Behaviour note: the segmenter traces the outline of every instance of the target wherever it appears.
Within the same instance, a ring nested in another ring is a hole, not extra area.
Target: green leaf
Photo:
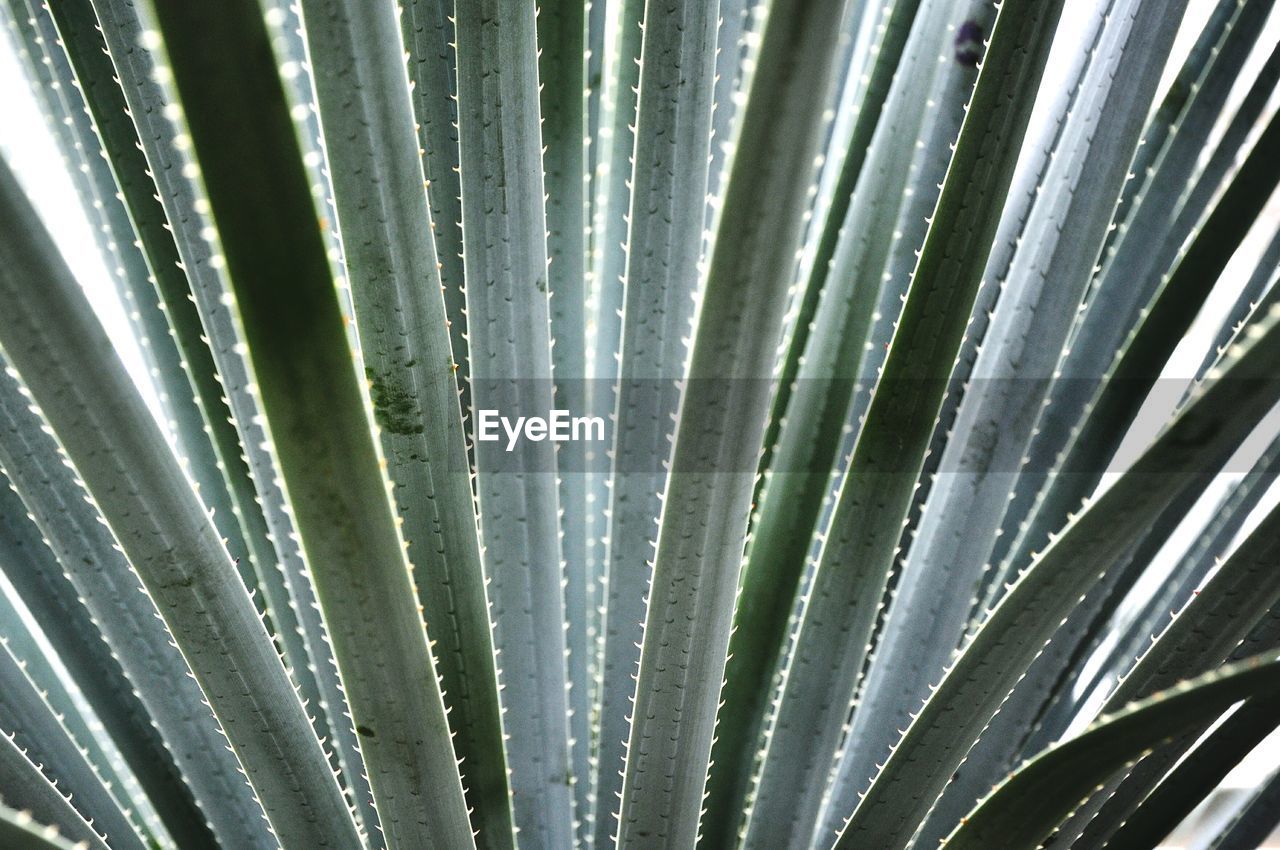
[[[95,12],[123,91],[172,233],[232,417],[269,539],[275,553],[263,571],[264,586],[282,582],[288,605],[267,601],[276,629],[287,629],[292,619],[301,630],[301,659],[295,636],[281,635],[295,678],[310,709],[317,734],[332,741],[347,790],[355,798],[367,800],[369,796],[355,735],[341,688],[304,556],[300,550],[280,476],[248,363],[243,356],[243,336],[234,302],[224,297],[230,291],[224,268],[214,257],[221,252],[216,240],[210,242],[202,192],[188,175],[177,130],[165,115],[167,105],[154,55],[141,45],[144,29],[137,4],[124,0],[94,0]],[[254,522],[254,512],[241,513],[246,522]]]
[[[302,11],[349,285],[353,296],[363,362],[395,504],[451,717],[454,741],[475,815],[473,825],[488,848],[512,847],[512,823],[502,739],[503,731],[486,591],[444,300],[441,295],[432,230],[421,225],[430,216],[407,83],[398,50],[386,48],[401,36],[393,7],[383,3],[373,8],[340,0],[303,0]]]
[[[856,709],[831,798],[834,811],[846,813],[889,752],[895,737],[941,675],[966,632],[972,595],[989,555],[1062,350],[1090,280],[1160,78],[1162,57],[1171,49],[1181,18],[1179,4],[1119,2],[1113,7],[1109,27],[1105,25],[1040,189],[1047,201],[1033,207],[993,315],[939,463],[942,474],[933,482]]]
[[[74,843],[62,836],[58,827],[39,825],[29,812],[15,810],[0,802],[0,842],[14,850],[86,850],[91,846],[100,846],[100,843],[88,844],[81,842]]]
[[[0,299],[7,305],[0,327],[0,348],[23,378],[162,614],[250,778],[282,843],[316,847],[346,833],[354,843],[355,832],[336,782],[287,673],[217,532],[175,455],[155,449],[166,441],[113,350],[112,344],[6,166],[0,169]]]
[[[878,6],[876,44],[866,68],[848,68],[849,73],[858,75],[856,84],[859,90],[850,97],[857,105],[840,168],[807,272],[790,324],[785,354],[778,373],[778,389],[773,403],[762,468],[772,467],[771,456],[781,428],[781,420],[787,409],[822,291],[826,285],[843,228],[877,128],[922,0],[895,0]]]
[[[1022,576],[968,644],[897,745],[843,831],[837,846],[845,849],[866,840],[878,847],[903,847],[983,729],[1078,599],[1115,565],[1165,507],[1209,469],[1224,463],[1280,395],[1280,381],[1267,379],[1280,344],[1275,311],[1250,334],[1250,344],[1233,353],[1230,366],[1209,383],[1132,468],[1082,512]],[[896,792],[900,788],[911,788],[909,795]]]
[[[211,850],[218,845],[207,823],[212,821],[229,842],[239,840],[246,848],[263,847],[272,841],[261,819],[261,809],[238,772],[239,763],[226,749],[223,733],[209,713],[201,718],[190,709],[204,698],[153,605],[71,471],[63,463],[55,443],[10,376],[0,377],[0,463],[13,486],[30,499],[29,507],[7,486],[0,494],[0,566],[115,745],[175,844]],[[95,752],[93,736],[38,646],[29,637],[16,609],[0,617],[10,650],[27,664],[27,671],[96,766],[115,784],[108,758]]]
[[[1035,733],[1027,737],[1023,753],[1036,753],[1061,735],[1079,710],[1080,694],[1091,693],[1120,679],[1149,648],[1153,638],[1166,627],[1172,614],[1183,608],[1215,567],[1280,472],[1280,439],[1276,439],[1211,514],[1211,518],[1196,540],[1137,612],[1125,619],[1110,619],[1096,628],[1088,650],[1083,648],[1081,658],[1090,657],[1105,644],[1111,644],[1105,656],[1063,674],[1037,717]],[[1142,546],[1149,556],[1169,540],[1173,527],[1183,520],[1202,494],[1194,489],[1167,510]]]
[[[1219,276],[1209,269],[1221,269],[1244,234],[1243,224],[1254,221],[1260,198],[1266,198],[1275,182],[1268,145],[1257,148],[1231,182],[1231,190],[1219,196],[1219,184],[1235,164],[1280,76],[1280,46],[1262,70],[1186,199],[1174,207],[1154,196],[1148,208],[1155,233],[1145,232],[1134,220],[1104,268],[1102,280],[1077,326],[1038,426],[1018,487],[1003,524],[1007,549],[998,548],[994,557],[1003,562],[985,607],[990,608],[999,589],[1022,568],[1094,486],[1145,393],[1142,384],[1115,380],[1126,376],[1153,377],[1181,337],[1204,296]],[[1216,122],[1219,100],[1191,104],[1211,112],[1173,138],[1174,162],[1192,163],[1201,156],[1205,137]],[[1165,182],[1182,183],[1188,175],[1171,165]],[[1153,310],[1179,319],[1153,324],[1148,315]],[[1104,383],[1113,387],[1106,402],[1096,396]],[[1130,362],[1121,370],[1118,351]],[[1190,236],[1195,250],[1182,248]],[[1205,227],[1211,231],[1203,240],[1199,236]],[[1116,404],[1117,393],[1129,404]],[[1121,265],[1122,251],[1130,265]]]
[[[461,407],[464,412],[471,410],[468,383],[469,368],[461,226],[461,213],[454,44],[453,3],[448,0],[404,0],[400,5],[402,38],[407,52],[412,101],[430,205],[432,229],[448,321],[451,348],[461,392]]]
[[[1273,568],[1280,555],[1280,509],[1273,509],[1195,595],[1110,695],[1102,711],[1114,711],[1117,707],[1170,685],[1180,677],[1204,672],[1227,659],[1252,631],[1264,650],[1272,650],[1280,635],[1258,634],[1254,624],[1268,625],[1266,613],[1280,604],[1280,573]],[[1060,832],[1061,840],[1082,840],[1085,846],[1099,846],[1132,812],[1181,753],[1194,742],[1194,736],[1178,746],[1176,751],[1151,757],[1121,783],[1093,796],[1089,804],[1080,807]]]
[[[344,323],[292,125],[261,15],[249,0],[215,9],[164,0],[152,4],[162,37],[240,313],[261,398],[312,574],[367,769],[383,836],[390,847],[465,847],[474,844],[441,692],[375,442],[348,346]],[[231,66],[221,60],[231,49],[241,60]]]
[[[1227,348],[1232,339],[1243,330],[1251,315],[1260,310],[1264,314],[1280,295],[1275,285],[1280,276],[1280,232],[1276,232],[1259,258],[1254,271],[1244,285],[1215,338],[1206,351],[1196,373],[1196,381],[1200,380],[1216,362]]]
[[[1280,690],[1280,660],[1253,658],[1180,684],[1104,718],[1081,735],[1053,749],[1019,770],[979,806],[944,844],[945,850],[964,850],[998,846],[1012,850],[1033,850],[1084,795],[1145,752],[1184,730],[1209,721],[1242,698],[1274,694]]]
[[[125,808],[128,803],[112,791],[33,683],[24,673],[21,660],[15,657],[7,647],[0,647],[0,728],[11,736],[11,740],[73,803],[76,809],[109,843],[113,850],[142,850],[145,846],[137,824],[132,822]],[[7,785],[3,785],[7,793],[12,789]]]
[[[797,791],[825,783],[862,664],[923,458],[973,303],[1030,114],[1026,95],[1038,85],[1059,9],[1056,4],[1003,4],[912,283],[884,370],[881,388],[874,396],[841,491],[804,612],[765,757],[762,788]],[[821,797],[812,795],[779,807],[777,798],[752,813],[750,840],[807,841],[816,825]]]
[[[610,422],[617,409],[620,367],[627,231],[638,100],[644,0],[593,0],[592,5],[606,11],[598,34],[601,80],[594,88],[599,90],[593,154],[588,300],[586,305],[587,339],[587,402],[590,414]],[[585,460],[591,471],[587,484],[588,567],[594,583],[596,692],[593,701],[597,739],[593,747],[594,766],[590,775],[592,806],[588,815],[595,848],[607,848],[616,833],[617,796],[602,790],[601,783],[618,788],[616,771],[601,771],[600,747],[604,746],[606,718],[601,705],[607,687],[631,689],[631,682],[609,682],[604,673],[607,607],[612,465],[606,446],[589,446]],[[619,745],[627,731],[624,725],[621,736],[612,732]]]
[[[1255,850],[1275,832],[1280,812],[1280,774],[1272,774],[1261,787],[1255,790],[1244,806],[1240,809],[1227,827],[1210,845],[1210,850]]]
[[[859,389],[855,381],[867,359],[875,356],[866,337],[875,323],[877,297],[891,286],[882,276],[892,247],[907,240],[894,238],[896,224],[915,215],[923,225],[937,197],[908,187],[913,162],[942,158],[938,171],[944,172],[975,74],[969,66],[941,65],[936,58],[967,10],[950,3],[930,1],[921,9],[901,55],[901,72],[889,93],[868,150],[849,157],[865,161],[850,202],[833,204],[846,212],[828,269],[814,269],[809,286],[825,281],[810,324],[802,314],[792,334],[808,334],[803,354],[790,381],[784,369],[778,392],[790,395],[757,499],[758,506],[730,645],[722,712],[713,759],[719,769],[712,774],[710,816],[729,822],[730,835],[736,835],[755,769],[798,589],[809,564],[809,552],[829,490],[829,480],[845,437],[852,398]],[[800,786],[791,786],[772,797],[773,788],[755,789],[766,799],[761,813],[765,823],[783,825],[771,802],[787,806]],[[916,14],[912,2],[897,3],[887,26],[892,28],[900,17]],[[903,275],[893,300],[896,309],[909,277]],[[896,314],[884,317],[879,327],[892,328]],[[881,49],[893,48],[891,28]],[[771,841],[769,836],[752,836],[751,841]],[[902,144],[903,137],[915,137],[916,144]],[[859,109],[879,108],[874,100]],[[809,787],[818,797],[822,787]]]
[[[167,256],[156,266],[143,250],[140,235],[154,246],[152,225],[163,226],[143,210],[144,220],[138,221],[124,203],[139,193],[154,207],[154,190],[147,175],[114,173],[104,147],[121,143],[136,153],[136,142],[126,116],[116,111],[105,129],[96,125],[92,105],[98,96],[111,97],[115,84],[111,73],[86,86],[79,84],[48,5],[29,0],[10,0],[20,29],[30,41],[28,52],[30,69],[45,94],[54,119],[63,125],[58,132],[70,170],[79,174],[76,183],[82,207],[96,226],[102,256],[132,323],[147,366],[147,378],[157,394],[165,432],[171,434],[192,478],[199,487],[201,500],[212,512],[214,523],[234,553],[247,553],[236,510],[205,427],[211,419],[225,419],[217,393],[210,400],[214,406],[203,409],[194,395],[192,370],[208,366],[196,351],[189,362],[176,345],[157,286],[171,294],[175,288],[185,293],[185,281]],[[256,584],[248,558],[240,572],[250,588]],[[100,45],[93,49],[98,60],[105,60]],[[184,303],[180,308],[183,315],[190,305]],[[122,142],[118,131],[131,138]]]
[[[533,4],[482,0],[458,5],[456,12],[463,235],[473,407],[503,416],[545,416],[553,407],[549,288],[536,51],[536,25]],[[527,842],[550,847],[573,846],[572,766],[569,743],[565,623],[554,442],[524,440],[510,453],[500,442],[480,440],[476,446],[481,533],[494,608],[495,636],[508,732],[508,756],[516,826]]]
[[[102,778],[120,797],[122,806],[137,813],[133,821],[143,830],[165,831],[149,798],[156,791],[163,801],[165,788],[157,780],[182,783],[141,705],[93,621],[16,492],[5,477],[0,478],[0,568],[13,590],[0,595],[0,636],[40,692]],[[180,808],[187,815],[194,812],[189,796]],[[139,782],[150,780],[144,794]]]
[[[943,179],[977,73],[971,64],[938,60],[951,49],[955,29],[969,22],[988,32],[996,14],[994,4],[931,2],[920,8],[851,199],[825,277],[809,274],[810,286],[826,279],[810,324],[793,332],[807,331],[807,341],[790,389],[791,396],[757,501],[759,505],[735,621],[725,695],[726,710],[715,757],[717,764],[733,764],[738,772],[738,807],[753,777],[762,822],[783,827],[778,807],[789,808],[803,785],[779,788],[758,773],[764,733],[801,580],[817,553],[831,514],[830,478],[842,476],[898,317],[921,243]],[[775,840],[758,823],[750,842]],[[817,806],[826,782],[807,786]]]
[[[771,395],[773,346],[767,342],[780,334],[813,160],[821,141],[823,97],[833,79],[841,0],[787,0],[773,6],[763,34],[702,299],[661,519],[623,787],[619,841],[628,846],[688,846],[695,840],[702,801],[754,481]]]
[[[727,167],[735,146],[735,138],[741,123],[742,110],[737,96],[745,91],[750,72],[747,57],[750,50],[749,39],[758,34],[761,0],[720,0],[715,52],[715,82],[712,100],[713,105],[711,143],[707,182],[707,231],[714,232],[719,195],[728,173]]]
[[[0,838],[7,839],[22,823],[21,817],[10,820],[9,812],[15,809],[42,823],[76,844],[76,849],[109,850],[102,838],[72,806],[64,796],[23,753],[7,732],[0,730],[0,784],[5,790],[2,810],[5,816],[0,822]],[[27,836],[20,831],[19,835],[26,841]],[[34,844],[40,850],[45,850],[40,844]]]
[[[89,0],[69,0],[49,6],[102,145],[102,154],[111,167],[151,275],[159,301],[160,318],[167,321],[160,344],[152,342],[153,355],[178,358],[189,384],[187,396],[194,390],[194,408],[174,389],[169,392],[168,407],[187,417],[176,422],[181,445],[211,441],[212,452],[197,452],[188,459],[202,492],[220,525],[235,520],[239,533],[227,543],[233,557],[244,560],[241,571],[250,587],[261,589],[273,633],[279,637],[292,674],[306,700],[320,701],[294,611],[274,550],[236,427],[231,419],[217,365],[206,338],[175,239],[135,127],[96,16]],[[153,329],[150,336],[154,339],[161,329]]]
[[[1221,114],[1223,94],[1217,87],[1234,81],[1248,50],[1259,34],[1259,26],[1272,0],[1218,0],[1144,131],[1142,144],[1136,154],[1131,168],[1132,178],[1127,182],[1117,209],[1116,226],[1108,235],[1102,256],[1109,256],[1123,233],[1132,221],[1140,202],[1171,192],[1177,197],[1186,187],[1177,180],[1160,179],[1158,168],[1165,171],[1165,177],[1187,171],[1187,165],[1174,150],[1185,143],[1189,147],[1198,140],[1203,144],[1205,130],[1198,121],[1208,114]],[[1197,101],[1196,110],[1187,108]],[[1168,168],[1177,163],[1177,172]],[[1149,212],[1157,206],[1151,202]]]
[[[635,674],[641,652],[655,544],[672,449],[700,277],[698,265],[703,242],[712,124],[717,4],[697,1],[647,5],[633,157],[617,405],[614,424],[606,573],[603,668],[596,790],[597,798],[610,808],[598,812],[596,846],[607,846],[617,826],[616,801],[622,791],[631,702],[636,694]]]
[[[1253,697],[1234,712],[1181,762],[1140,805],[1117,832],[1108,839],[1106,846],[1112,850],[1145,850],[1159,845],[1201,803],[1208,798],[1232,770],[1275,729],[1280,712],[1280,696]]]
[[[553,368],[556,406],[577,417],[587,413],[586,298],[586,246],[585,41],[587,24],[582,0],[552,0],[539,4],[537,21],[540,97],[544,151],[542,168],[546,194],[547,242]],[[595,637],[592,633],[587,518],[587,443],[577,439],[558,445],[561,544],[565,585],[566,642],[568,647],[571,752],[573,762],[575,827],[580,845],[590,844],[591,774],[592,770]]]

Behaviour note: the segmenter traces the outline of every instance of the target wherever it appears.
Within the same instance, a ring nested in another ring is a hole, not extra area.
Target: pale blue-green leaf
[[[113,850],[143,850],[146,844],[136,822],[132,822],[127,800],[121,797],[99,773],[84,751],[23,670],[23,661],[14,656],[6,645],[0,648],[0,729],[11,730],[11,739],[60,791],[68,796],[76,810],[106,839]],[[4,785],[7,797],[12,790]]]
[[[896,554],[896,549],[955,358],[960,347],[1030,115],[1030,104],[1022,101],[1038,85],[1060,6],[1006,3],[1002,6],[925,242],[884,374],[855,447],[806,603],[766,752],[759,797],[749,825],[748,840],[762,847],[791,843],[804,847],[814,840],[822,797],[814,791],[827,781]],[[951,4],[927,4],[916,24],[946,25]],[[922,49],[927,57],[938,55],[937,30]]]
[[[215,528],[176,457],[165,449],[165,437],[142,401],[86,299],[6,167],[0,168],[0,298],[6,306],[0,326],[0,345],[29,388],[153,599],[191,666],[253,784],[282,843],[324,847],[356,832],[322,749],[277,652]]]
[[[1024,470],[1002,524],[1002,533],[991,560],[1000,565],[983,608],[990,608],[1003,585],[1030,561],[1030,553],[1043,546],[1049,532],[1059,528],[1066,514],[1090,491],[1098,479],[1085,475],[1057,481],[1053,486],[1072,485],[1053,503],[1045,504],[1045,488],[1087,410],[1096,388],[1162,285],[1188,236],[1195,234],[1223,179],[1231,169],[1280,77],[1280,51],[1278,47],[1260,73],[1201,173],[1192,171],[1221,112],[1223,97],[1194,98],[1186,107],[1149,182],[1152,190],[1134,199],[1139,206],[1129,212],[1123,240],[1118,238],[1103,263],[1103,271],[1058,369],[1063,379],[1056,381],[1039,422]],[[1216,60],[1202,71],[1212,90],[1235,84],[1235,71],[1257,32],[1243,26],[1218,35],[1225,52],[1199,51],[1188,62]],[[1103,454],[1114,444],[1106,439],[1094,442]],[[1143,395],[1134,387],[1128,392],[1135,397]]]
[[[507,416],[547,416],[553,405],[548,263],[541,142],[535,13],[532,5],[482,0],[457,6],[456,15],[463,235],[473,407]],[[566,644],[555,448],[553,442],[523,440],[509,453],[499,441],[480,441],[476,445],[481,534],[494,609],[495,636],[508,732],[508,756],[516,826],[527,842],[549,847],[573,846],[572,766],[569,743]]]
[[[550,0],[539,4],[537,25],[540,96],[543,142],[543,178],[546,195],[547,243],[553,368],[556,407],[578,417],[587,413],[586,304],[586,235],[585,54],[586,21],[584,4],[578,0]],[[557,453],[565,589],[566,641],[568,646],[575,827],[580,844],[590,845],[591,771],[594,644],[591,627],[588,557],[586,455],[589,443],[572,439],[559,445]]]
[[[6,732],[0,730],[0,784],[5,790],[3,801],[5,813],[16,810],[56,831],[60,835],[73,842],[75,850],[109,850],[102,838],[65,797],[26,756]],[[6,817],[0,829],[0,838],[8,839],[15,829]],[[45,846],[34,844],[36,850],[46,850]],[[16,818],[17,826],[22,826],[22,818]]]
[[[27,66],[54,119],[54,137],[59,139],[83,209],[92,223],[103,259],[129,317],[148,369],[146,378],[157,393],[163,428],[172,438],[216,526],[232,552],[248,554],[240,522],[206,426],[213,418],[226,419],[217,408],[204,409],[194,393],[194,378],[188,367],[198,368],[204,365],[197,359],[189,364],[176,342],[157,287],[158,278],[138,236],[137,219],[127,207],[137,175],[123,176],[116,172],[103,144],[108,137],[113,145],[118,141],[113,129],[124,129],[132,135],[126,116],[115,114],[112,127],[102,128],[95,124],[97,96],[119,94],[112,76],[92,77],[90,83],[79,82],[49,6],[36,0],[9,0],[21,35],[26,39]],[[249,557],[238,567],[248,587],[257,583]],[[60,15],[90,12],[84,2],[73,2],[71,11],[56,3]],[[69,30],[67,43],[78,55],[84,46]],[[150,200],[155,190],[142,185],[141,192]],[[103,59],[100,44],[96,49],[97,59]],[[133,148],[136,139],[121,143]]]
[[[455,751],[462,761],[476,828],[486,847],[510,847],[513,839],[500,707],[487,598],[444,300],[440,288],[432,229],[421,225],[430,218],[407,78],[396,44],[401,32],[390,6],[358,7],[342,0],[303,0],[302,9],[321,127],[333,182],[338,231],[345,247],[344,263],[353,298],[363,364],[407,552],[451,716]],[[414,846],[424,839],[406,834],[398,839]]]
[[[676,432],[672,468],[663,506],[623,789],[619,843],[639,847],[686,847],[697,837],[746,528],[770,400],[774,348],[768,341],[779,339],[813,164],[821,138],[824,99],[834,75],[838,29],[830,24],[843,12],[843,0],[787,0],[773,5],[765,26],[709,267],[689,369],[690,387],[704,386],[685,395]]]
[[[595,845],[605,847],[617,828],[617,811],[609,804],[621,794],[636,668],[639,661],[658,528],[653,519],[660,516],[695,312],[711,140],[717,16],[715,3],[695,2],[647,5],[632,172],[618,393],[614,426],[613,463],[606,573],[607,580],[597,797],[609,809],[598,812]]]
[[[1019,580],[960,655],[900,741],[844,829],[837,846],[845,848],[868,841],[879,847],[904,846],[992,716],[1079,598],[1118,562],[1157,515],[1183,490],[1194,485],[1204,470],[1224,463],[1280,395],[1280,382],[1268,377],[1280,342],[1274,313],[1251,334],[1250,345],[1234,353],[1224,376],[1215,376],[1142,457],[1139,462],[1083,511]],[[965,712],[954,712],[955,705],[966,705]],[[912,788],[909,794],[896,793],[901,788]]]
[[[250,390],[255,382],[243,354],[243,335],[234,303],[224,297],[229,290],[224,271],[214,259],[219,249],[208,237],[207,219],[199,210],[204,200],[202,192],[186,174],[176,127],[165,117],[165,95],[156,79],[156,58],[140,44],[144,31],[136,4],[123,0],[94,0],[94,10],[118,77],[173,237],[244,454],[237,461],[246,464],[255,495],[252,512],[242,512],[242,518],[257,525],[253,514],[260,510],[274,554],[264,552],[259,563],[273,626],[286,632],[280,635],[294,677],[309,708],[317,734],[331,741],[349,794],[368,799],[368,791],[354,733],[331,654],[305,560],[299,547],[259,402]],[[290,623],[296,623],[302,634],[289,635]],[[283,584],[285,602],[272,588]],[[256,530],[249,540],[261,540]]]
[[[941,474],[933,483],[854,717],[843,758],[854,776],[834,790],[831,806],[846,813],[888,754],[896,735],[941,675],[966,631],[974,589],[978,584],[1061,351],[1089,281],[1159,81],[1162,57],[1171,47],[1182,15],[1166,2],[1120,0],[1112,8],[1041,186],[1042,202],[1034,205],[1006,278],[998,282],[1003,289],[940,460]]]
[[[1056,821],[1070,812],[1072,806],[1098,783],[1124,769],[1126,764],[1190,727],[1207,722],[1243,697],[1275,694],[1280,684],[1280,665],[1271,655],[1223,668],[1112,713],[1079,736],[1046,753],[1011,776],[944,843],[945,850],[977,850],[995,845],[1012,850],[1033,850],[1039,846]]]

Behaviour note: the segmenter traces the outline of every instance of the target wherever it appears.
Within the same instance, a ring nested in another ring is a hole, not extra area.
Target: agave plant
[[[1176,831],[1217,850],[1256,848],[1280,821],[1280,764],[1263,744],[1280,722],[1280,426],[1280,233],[1267,205],[1280,179],[1274,0],[647,0],[221,0],[2,0],[0,19],[48,125],[0,132],[52,136],[97,244],[70,244],[57,217],[39,214],[43,175],[0,163],[0,671],[0,847],[216,850],[220,848],[918,850],[1154,848]],[[1249,794],[1223,795],[1223,778],[1253,752],[1273,771]],[[67,260],[100,257],[106,290],[74,275]]]

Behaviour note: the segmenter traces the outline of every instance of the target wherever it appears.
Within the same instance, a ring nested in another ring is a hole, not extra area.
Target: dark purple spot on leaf
[[[976,67],[982,59],[985,47],[985,35],[982,27],[974,21],[967,21],[958,28],[954,46],[955,50],[955,58],[958,63],[967,67]]]

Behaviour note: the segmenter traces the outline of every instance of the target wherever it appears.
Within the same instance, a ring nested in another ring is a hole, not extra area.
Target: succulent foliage
[[[848,850],[1153,848],[1188,824],[1280,720],[1280,428],[1280,238],[1270,204],[1280,178],[1274,0],[456,0],[0,0],[0,24],[47,128],[69,178],[93,241],[70,246],[17,148],[0,163],[0,847],[22,850],[314,850]],[[1280,768],[1197,838],[1217,850],[1256,847],[1280,822]],[[488,417],[550,416],[556,409],[603,423],[575,439],[485,433]],[[96,253],[104,279],[77,280],[69,251]],[[124,322],[103,319],[100,296],[124,306]]]

